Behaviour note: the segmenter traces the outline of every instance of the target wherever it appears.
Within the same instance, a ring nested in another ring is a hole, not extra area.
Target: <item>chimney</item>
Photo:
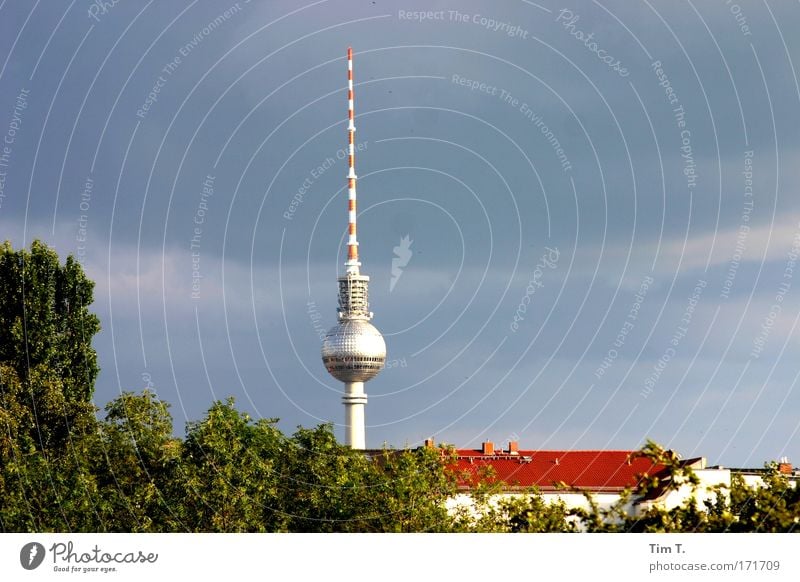
[[[787,457],[781,457],[780,461],[778,465],[778,473],[783,474],[791,475],[793,472],[793,466],[789,462]]]
[[[494,446],[493,442],[489,441],[486,441],[482,443],[482,450],[483,454],[490,455],[494,454]]]
[[[510,454],[515,455],[519,454],[519,446],[518,441],[514,440],[513,441],[509,441],[508,448],[509,455]]]
[[[424,440],[424,447],[429,448],[434,448],[434,446],[435,446],[433,437]]]

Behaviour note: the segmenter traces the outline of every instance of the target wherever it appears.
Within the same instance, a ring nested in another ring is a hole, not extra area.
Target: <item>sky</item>
[[[230,397],[255,418],[277,418],[284,432],[329,422],[343,438],[342,386],[326,373],[320,358],[321,334],[336,321],[336,278],[343,270],[346,221],[346,48],[354,47],[360,254],[376,325],[387,341],[387,368],[367,385],[367,446],[415,446],[428,437],[465,448],[517,439],[523,449],[636,449],[650,437],[688,457],[705,456],[711,464],[756,467],[785,455],[800,464],[800,335],[800,165],[798,161],[800,90],[794,63],[800,64],[800,9],[795,3],[742,1],[371,1],[45,1],[3,0],[0,7],[0,236],[19,248],[38,238],[79,259],[96,285],[93,307],[103,327],[94,342],[102,368],[93,398],[100,408],[122,391],[150,388],[170,404],[178,435],[216,400]]]

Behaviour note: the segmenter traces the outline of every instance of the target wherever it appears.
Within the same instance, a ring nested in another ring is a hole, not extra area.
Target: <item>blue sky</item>
[[[213,400],[231,395],[255,417],[278,417],[284,430],[331,421],[342,432],[341,386],[326,374],[319,357],[319,331],[335,323],[336,275],[342,270],[345,231],[346,47],[355,48],[360,250],[377,326],[386,336],[391,366],[368,385],[367,436],[369,446],[417,444],[428,435],[463,447],[518,438],[523,448],[635,449],[648,437],[715,464],[755,466],[784,455],[800,462],[797,322],[800,315],[800,226],[798,152],[800,90],[794,65],[800,58],[798,6],[775,2],[384,2],[180,2],[56,3],[7,0],[0,5],[0,131],[6,139],[0,202],[0,234],[19,248],[37,237],[80,258],[96,283],[94,307],[104,328],[95,341],[102,367],[95,396],[100,407],[122,390],[139,390],[150,384],[172,405],[177,430],[203,414]],[[412,255],[391,287],[394,250],[407,235]]]

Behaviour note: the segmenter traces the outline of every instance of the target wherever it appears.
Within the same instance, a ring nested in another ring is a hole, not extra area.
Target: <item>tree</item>
[[[5,530],[19,531],[92,530],[98,526],[97,491],[89,460],[92,439],[95,434],[95,410],[91,397],[98,371],[96,354],[91,346],[92,337],[99,331],[99,320],[87,310],[92,301],[93,283],[86,278],[80,265],[71,257],[61,266],[55,252],[39,241],[34,241],[30,251],[14,251],[8,241],[0,246],[0,435],[0,525]]]
[[[509,531],[513,533],[546,533],[571,532],[576,530],[576,523],[569,519],[569,512],[564,501],[552,502],[545,502],[538,490],[534,490],[525,497],[508,499],[501,501],[500,508],[508,517]]]
[[[99,370],[95,351],[90,342],[99,329],[99,319],[87,310],[92,301],[93,284],[85,275],[80,265],[70,256],[62,267],[56,253],[38,240],[32,243],[30,253],[24,250],[14,251],[8,241],[0,246],[0,381],[7,439],[16,441],[24,448],[35,446],[54,460],[64,454],[74,437],[93,433],[95,408],[91,401],[95,380]]]
[[[704,512],[698,507],[697,496],[700,479],[689,464],[684,462],[679,454],[662,446],[648,438],[646,443],[630,457],[648,459],[658,468],[655,472],[641,475],[637,484],[628,495],[637,501],[641,501],[652,495],[663,496],[688,487],[689,495],[680,506],[667,510],[657,505],[650,506],[640,515],[630,517],[621,512],[617,525],[622,531],[660,533],[701,530],[706,519]]]
[[[577,531],[577,522],[571,515],[564,501],[547,502],[537,488],[533,488],[527,492],[503,496],[498,499],[480,494],[473,496],[476,507],[471,519],[462,520],[461,525],[466,531],[508,533],[552,533]]]
[[[98,437],[93,454],[102,501],[102,519],[105,529],[110,531],[137,532],[181,531],[181,523],[174,506],[180,502],[176,492],[176,471],[181,452],[181,441],[172,435],[173,426],[168,403],[161,401],[151,390],[145,390],[140,394],[125,392],[105,406],[106,417],[98,426]]]
[[[0,429],[3,433],[0,449],[0,527],[6,531],[93,531],[99,526],[97,489],[92,469],[91,456],[94,421],[94,409],[91,403],[66,403],[64,397],[63,383],[41,363],[23,383],[11,366],[0,365]]]
[[[284,502],[284,511],[288,520],[286,526],[289,531],[304,532],[327,532],[374,531],[375,525],[371,523],[381,513],[376,504],[378,469],[364,454],[337,443],[330,424],[324,424],[312,429],[299,427],[289,441],[279,464],[279,470],[282,476],[281,498]]]
[[[257,532],[282,530],[285,519],[280,509],[283,500],[278,496],[280,476],[275,466],[285,447],[283,434],[274,426],[276,421],[263,419],[255,422],[246,414],[235,409],[233,399],[229,398],[226,402],[215,402],[203,420],[188,425],[178,470],[181,505],[174,507],[184,527],[191,531],[234,532]]]
[[[371,460],[375,470],[371,485],[363,491],[363,505],[371,509],[365,517],[361,531],[399,532],[444,532],[459,530],[457,517],[448,513],[447,502],[457,493],[458,477],[450,468],[454,460],[452,447],[423,448],[400,450],[386,449]]]
[[[734,519],[720,522],[723,531],[746,532],[800,532],[800,486],[791,484],[787,476],[779,472],[777,462],[766,463],[762,478],[763,486],[748,487],[741,476],[734,476],[730,491],[730,513]]]
[[[100,331],[99,319],[87,309],[93,300],[93,282],[86,277],[80,264],[70,255],[61,266],[56,252],[40,241],[34,240],[30,252],[23,250],[15,251],[7,240],[0,248],[0,361],[13,367],[20,379],[25,382],[36,367],[44,366],[55,374],[63,383],[65,400],[88,402],[91,398],[99,370],[96,353],[91,345],[92,338]]]

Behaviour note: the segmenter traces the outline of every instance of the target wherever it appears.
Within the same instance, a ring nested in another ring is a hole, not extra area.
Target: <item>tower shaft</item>
[[[365,421],[365,407],[367,403],[367,396],[364,390],[364,382],[347,382],[345,385],[345,393],[342,399],[345,406],[345,444],[354,449],[366,449]]]
[[[385,341],[380,333],[369,321],[373,316],[369,310],[368,293],[369,277],[360,273],[356,220],[356,187],[354,134],[353,75],[352,49],[348,48],[347,54],[348,70],[348,138],[349,168],[347,176],[348,184],[348,228],[347,257],[344,274],[338,278],[338,323],[327,332],[322,347],[322,360],[328,372],[335,378],[344,383],[344,393],[342,400],[345,407],[345,443],[354,449],[364,449],[366,445],[365,424],[365,409],[367,398],[363,383],[373,378],[384,368],[386,356]]]
[[[346,276],[339,279],[339,316],[345,318],[371,316],[368,311],[368,277],[360,277],[360,263],[358,253],[357,228],[357,204],[355,164],[355,145],[353,63],[352,47],[348,47],[347,53],[348,69],[348,176],[348,257],[346,263]],[[367,401],[363,382],[346,382],[343,400],[345,411],[345,444],[354,449],[366,449],[365,420],[365,408]]]

